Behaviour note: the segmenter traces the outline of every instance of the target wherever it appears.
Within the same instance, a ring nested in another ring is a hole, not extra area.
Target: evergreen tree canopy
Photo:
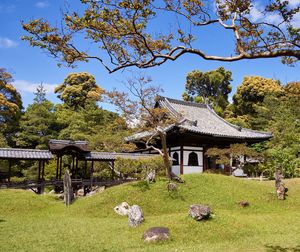
[[[11,83],[13,82],[12,75],[5,70],[7,69],[1,68],[0,69],[0,122],[2,123],[6,123],[10,121],[16,120],[20,115],[20,114],[22,107],[22,103],[21,96],[13,86]]]
[[[232,81],[232,74],[230,71],[226,71],[223,67],[221,67],[215,70],[206,72],[202,72],[199,70],[195,70],[189,73],[186,78],[186,82],[185,87],[186,91],[183,95],[183,99],[189,101],[200,102],[204,102],[207,98],[211,102],[217,107],[220,107],[223,111],[228,104],[228,95],[231,91],[230,81]]]
[[[25,148],[37,148],[46,149],[51,138],[56,138],[58,128],[56,120],[56,116],[54,112],[54,105],[50,101],[46,100],[39,103],[36,102],[28,106],[25,112],[22,116],[20,122],[20,130],[14,138],[17,146]]]
[[[263,101],[266,96],[271,95],[279,96],[283,94],[283,89],[279,82],[275,80],[271,79],[264,78],[259,76],[251,76],[247,77],[244,77],[242,84],[237,88],[237,92],[233,97],[233,103],[231,107],[233,111],[234,117],[239,117],[244,116],[243,117],[249,124],[253,128],[260,129],[260,127],[256,124],[255,120],[256,116],[256,111],[258,106],[262,106]]]
[[[102,95],[104,91],[97,85],[94,77],[90,74],[85,72],[79,73],[72,73],[68,75],[62,84],[55,88],[55,93],[59,93],[58,98],[60,99],[71,108],[75,110],[85,107],[87,103],[92,102],[100,101]]]

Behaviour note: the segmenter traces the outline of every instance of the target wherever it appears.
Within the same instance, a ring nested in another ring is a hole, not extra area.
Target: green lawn
[[[274,192],[274,181],[266,182],[251,181],[219,175],[203,174],[185,176],[186,183],[179,185],[179,191],[170,195],[166,189],[166,181],[160,181],[147,187],[142,182],[112,187],[93,197],[79,199],[71,206],[67,208],[53,196],[47,195],[39,196],[28,191],[14,190],[0,190],[0,251],[138,251],[300,251],[300,179],[285,180],[290,192],[286,201],[278,201]],[[142,208],[146,219],[143,225],[136,228],[128,228],[127,217],[119,216],[113,212],[113,207],[125,200],[130,204],[139,204]],[[155,226],[165,226],[169,228],[171,233],[171,240],[165,243],[155,244],[147,244],[142,241],[142,234],[146,229]],[[196,222],[187,216],[189,205],[196,203],[207,204],[211,206],[215,214],[213,219],[203,222]],[[247,208],[241,208],[236,204],[241,200],[248,200],[251,205]]]

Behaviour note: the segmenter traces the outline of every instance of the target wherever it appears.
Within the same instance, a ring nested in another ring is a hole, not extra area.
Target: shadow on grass
[[[282,247],[278,245],[274,246],[270,245],[265,245],[266,249],[266,251],[271,252],[300,252],[300,245],[299,245],[295,247]]]
[[[0,219],[0,224],[2,222],[6,222],[6,220]]]
[[[148,190],[150,190],[150,188],[149,184],[145,181],[140,181],[136,183],[131,185],[133,187],[140,189],[140,191],[144,192]]]
[[[174,200],[178,200],[185,201],[185,198],[181,195],[180,190],[181,189],[175,189],[177,190],[169,191],[168,192],[169,199],[170,198]]]

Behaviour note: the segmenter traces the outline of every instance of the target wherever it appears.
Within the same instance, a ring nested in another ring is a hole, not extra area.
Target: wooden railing
[[[0,189],[11,188],[29,189],[34,188],[49,186],[63,186],[63,180],[50,180],[40,181],[26,180],[28,181],[18,182],[10,182],[0,183]],[[117,185],[128,182],[135,181],[135,179],[118,179],[112,180],[84,179],[72,179],[72,185],[76,186],[105,186],[107,187]]]

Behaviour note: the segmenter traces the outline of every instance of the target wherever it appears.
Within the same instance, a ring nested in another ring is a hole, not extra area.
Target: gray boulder
[[[141,224],[144,220],[144,218],[142,210],[138,205],[134,205],[130,207],[128,214],[128,223],[130,227],[135,227]]]
[[[170,235],[169,229],[164,227],[153,227],[145,231],[143,235],[143,239],[148,242],[151,242],[164,241],[169,239]]]
[[[196,205],[191,205],[189,211],[189,215],[194,219],[198,221],[209,218],[212,212],[209,206],[205,205],[198,205],[194,204]]]
[[[155,178],[156,174],[155,170],[151,170],[151,171],[147,173],[145,180],[148,184],[152,182],[155,182]]]
[[[79,197],[83,197],[84,195],[84,189],[82,188],[78,190],[77,193],[78,198]]]
[[[118,214],[123,216],[128,215],[130,209],[130,205],[126,202],[122,202],[122,203],[114,208],[114,211]]]

